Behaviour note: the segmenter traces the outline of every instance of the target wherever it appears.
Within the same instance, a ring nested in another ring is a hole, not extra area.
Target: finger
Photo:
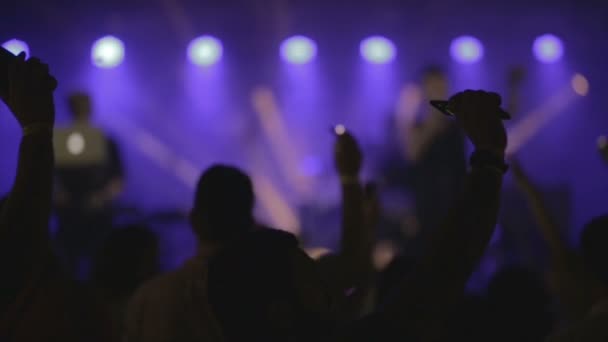
[[[31,57],[33,58],[28,59],[26,63],[31,67],[38,71],[47,73],[49,72],[49,68],[48,64],[44,63],[39,59],[35,57]]]
[[[13,60],[9,65],[8,70],[9,87],[8,88],[8,101],[13,110],[17,110],[18,99],[24,88],[25,80],[23,56],[20,54],[17,59]]]
[[[448,109],[454,113],[459,114],[460,114],[462,105],[467,99],[471,97],[474,92],[471,90],[466,90],[464,91],[456,94],[449,99],[448,104]]]

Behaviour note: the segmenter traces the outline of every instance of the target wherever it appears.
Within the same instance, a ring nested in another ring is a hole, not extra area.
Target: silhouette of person
[[[62,271],[51,250],[48,226],[51,213],[54,159],[53,150],[53,130],[55,115],[53,96],[56,81],[49,73],[48,66],[35,58],[25,59],[25,53],[21,53],[9,66],[9,78],[10,92],[3,99],[22,128],[23,134],[19,150],[17,174],[12,188],[0,211],[0,265],[4,273],[0,284],[0,341],[77,341],[81,340],[106,341],[112,338],[106,334],[104,314],[95,309],[94,301]]]
[[[256,228],[253,214],[254,198],[252,182],[245,173],[236,168],[223,165],[213,165],[202,174],[197,185],[193,207],[190,217],[191,226],[198,240],[198,250],[196,255],[175,271],[162,275],[147,282],[135,293],[128,306],[126,320],[126,336],[129,341],[217,341],[221,336],[207,303],[207,286],[206,265],[209,257],[213,255],[220,249],[234,240]]]
[[[97,147],[101,152],[97,158],[87,159],[85,154],[73,158],[74,162],[56,166],[56,178],[55,206],[59,223],[59,229],[56,238],[66,263],[68,270],[78,278],[82,279],[87,277],[91,260],[99,246],[112,227],[112,217],[111,206],[113,201],[122,192],[124,177],[123,165],[120,156],[118,146],[114,140],[104,134],[90,123],[92,110],[90,97],[84,93],[73,93],[68,98],[68,106],[74,122],[68,127],[60,129],[59,132],[69,132],[64,141],[58,141],[56,136],[55,148],[66,145],[69,150],[70,139],[77,134],[83,139],[83,146],[94,144],[103,144]],[[89,132],[92,137],[98,136],[102,138],[94,139],[81,132]],[[80,152],[70,150],[66,153]]]

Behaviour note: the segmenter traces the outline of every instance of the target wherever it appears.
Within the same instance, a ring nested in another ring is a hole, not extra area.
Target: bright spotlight
[[[474,37],[470,36],[462,36],[453,40],[450,47],[450,53],[453,59],[458,62],[464,64],[471,64],[475,63],[479,61],[483,58],[484,53],[484,49],[481,41]]]
[[[571,84],[572,88],[574,92],[581,96],[585,96],[588,94],[589,90],[589,83],[586,77],[579,73],[577,73],[572,77]]]
[[[217,38],[210,36],[201,36],[191,41],[188,47],[188,55],[191,62],[196,65],[203,66],[210,66],[220,61],[223,54],[223,50],[222,43]]]
[[[536,38],[533,44],[533,52],[538,61],[545,63],[552,63],[560,60],[563,55],[564,51],[563,45],[561,40],[557,36],[550,34],[546,34],[540,36]]]
[[[384,64],[389,63],[395,59],[396,53],[396,49],[394,44],[388,39],[384,37],[378,36],[375,36],[364,39],[361,43],[360,46],[360,53],[363,58],[369,62],[375,64]]]
[[[316,57],[317,51],[317,47],[315,42],[309,38],[302,36],[294,36],[285,40],[281,45],[280,49],[282,58],[286,61],[293,64],[305,64],[310,62]]]
[[[16,39],[12,39],[2,44],[2,47],[9,51],[10,52],[15,55],[17,55],[22,52],[26,52],[26,57],[30,56],[29,48],[27,44],[23,41]]]
[[[94,42],[91,52],[91,60],[94,65],[101,68],[113,68],[119,65],[123,62],[125,54],[125,50],[123,42],[114,36],[106,36]]]

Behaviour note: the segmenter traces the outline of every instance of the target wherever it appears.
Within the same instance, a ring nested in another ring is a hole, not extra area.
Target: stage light
[[[101,68],[115,68],[123,62],[125,54],[125,50],[123,42],[114,36],[106,36],[94,42],[91,52],[91,60],[94,65]]]
[[[453,40],[450,47],[450,53],[453,59],[458,62],[464,64],[471,64],[475,63],[479,61],[483,58],[484,53],[484,49],[482,44],[477,38],[470,36],[462,36]]]
[[[208,35],[199,37],[191,41],[188,47],[188,55],[191,62],[196,65],[203,66],[210,66],[220,61],[223,55],[223,50],[222,43],[216,38]]]
[[[389,63],[393,61],[396,55],[396,49],[394,44],[388,39],[384,37],[378,36],[375,36],[364,39],[361,43],[360,46],[360,53],[363,58],[369,62],[375,64],[384,64]]]
[[[294,36],[287,39],[282,43],[280,48],[281,54],[284,60],[290,63],[295,64],[305,64],[310,62],[316,57],[317,51],[317,47],[315,42],[309,38],[302,36]]]
[[[10,52],[15,55],[17,55],[22,52],[26,52],[26,57],[30,56],[29,48],[27,44],[23,41],[16,39],[12,39],[2,44],[2,47],[9,51]]]
[[[589,83],[585,76],[579,73],[577,73],[572,77],[571,84],[572,88],[574,92],[581,96],[585,96],[588,94],[589,88]]]
[[[544,63],[552,63],[560,60],[563,55],[564,51],[563,45],[561,40],[557,36],[550,34],[546,34],[540,36],[536,38],[533,44],[533,52],[537,60]]]

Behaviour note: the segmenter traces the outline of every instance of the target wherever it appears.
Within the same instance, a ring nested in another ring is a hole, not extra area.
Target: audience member
[[[48,223],[50,216],[53,179],[53,128],[55,115],[53,92],[56,82],[49,72],[48,66],[35,58],[25,59],[25,53],[21,53],[11,64],[9,72],[9,95],[3,99],[23,130],[19,154],[17,173],[13,187],[0,213],[0,260],[3,272],[0,294],[0,341],[110,341],[104,316],[96,309],[90,297],[63,273],[51,252],[48,230]]]
[[[198,253],[177,270],[160,276],[144,284],[134,295],[129,305],[126,320],[126,334],[128,342],[145,341],[214,341],[221,338],[221,331],[216,327],[215,320],[208,307],[207,290],[207,259],[226,244],[255,229],[255,224],[253,215],[254,201],[253,187],[250,178],[244,173],[236,168],[222,165],[216,165],[211,167],[202,174],[198,183],[190,218],[192,228],[198,239]]]

